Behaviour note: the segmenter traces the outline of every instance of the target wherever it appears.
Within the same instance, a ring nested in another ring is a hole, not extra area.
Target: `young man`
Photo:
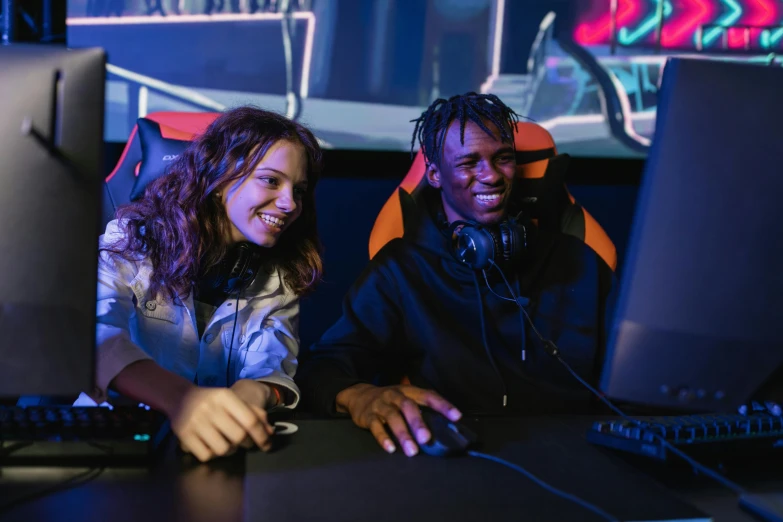
[[[545,349],[515,300],[518,295],[539,334],[557,344],[563,357],[582,377],[595,382],[604,344],[605,305],[612,283],[611,269],[579,239],[556,232],[539,232],[521,216],[518,224],[509,213],[516,168],[514,141],[516,114],[495,96],[471,93],[434,102],[417,122],[413,140],[418,139],[426,157],[428,188],[414,196],[415,217],[406,221],[405,237],[391,241],[378,253],[345,297],[343,315],[312,349],[309,360],[301,369],[298,379],[305,401],[320,414],[349,414],[358,426],[369,429],[382,447],[391,453],[397,448],[386,429],[387,425],[406,455],[413,456],[430,435],[420,416],[419,406],[429,406],[456,421],[462,413],[479,414],[527,413],[584,410],[592,403],[589,393]],[[502,234],[515,233],[518,255],[504,261],[501,251],[495,257],[496,266],[476,271],[457,259],[470,242],[454,240],[462,230],[475,230],[477,225],[492,230],[500,243]],[[411,384],[399,384],[404,376]]]

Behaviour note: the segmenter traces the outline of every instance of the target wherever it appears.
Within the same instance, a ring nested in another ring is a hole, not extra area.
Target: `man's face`
[[[459,121],[451,122],[447,130],[443,146],[440,167],[433,164],[427,170],[428,181],[434,187],[440,189],[445,214],[450,223],[459,220],[473,221],[486,225],[497,224],[505,218],[507,204],[516,170],[515,152],[512,144],[502,142],[499,130],[490,122],[485,122],[486,127],[493,131],[491,136],[473,122],[466,123],[464,133],[464,142],[460,142],[460,130]]]

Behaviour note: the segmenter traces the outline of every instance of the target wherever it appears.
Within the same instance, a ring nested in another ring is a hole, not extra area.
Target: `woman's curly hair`
[[[280,270],[288,287],[298,296],[311,291],[322,277],[321,245],[317,230],[314,193],[321,169],[322,151],[312,132],[303,126],[276,113],[247,106],[227,111],[217,118],[169,167],[165,175],[150,183],[140,199],[118,209],[116,216],[124,238],[101,249],[129,260],[149,256],[153,267],[149,289],[155,296],[159,291],[165,298],[188,297],[200,274],[219,263],[227,251],[231,225],[224,206],[218,194],[231,183],[249,176],[272,145],[281,140],[302,145],[307,158],[307,189],[302,199],[302,213],[281,236],[277,244],[268,250],[269,256],[266,267]]]

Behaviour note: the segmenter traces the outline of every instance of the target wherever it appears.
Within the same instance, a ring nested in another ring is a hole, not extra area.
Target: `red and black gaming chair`
[[[614,245],[604,230],[592,216],[578,204],[568,191],[564,181],[568,155],[558,155],[554,141],[550,133],[540,125],[530,122],[518,122],[515,136],[515,146],[517,153],[517,172],[522,209],[542,227],[558,227],[563,232],[581,239],[599,255],[614,272],[617,265],[617,253]],[[419,150],[409,171],[395,192],[386,202],[379,214],[370,235],[369,254],[371,259],[388,241],[404,236],[405,212],[402,205],[400,191],[413,195],[428,185],[423,154]]]
[[[118,207],[131,201],[142,194],[145,186],[151,181],[163,173],[167,164],[180,154],[192,139],[203,132],[220,114],[199,112],[156,112],[139,119],[133,129],[121,155],[114,169],[105,179],[104,187],[102,217],[104,226],[112,219]]]

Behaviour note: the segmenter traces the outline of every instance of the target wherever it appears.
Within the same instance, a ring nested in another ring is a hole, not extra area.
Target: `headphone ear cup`
[[[504,262],[511,263],[515,261],[518,256],[519,250],[519,240],[517,227],[507,222],[503,222],[499,226],[501,241],[502,258]]]
[[[236,248],[235,259],[226,277],[224,291],[230,294],[243,290],[249,286],[255,278],[259,263],[260,257],[260,248],[255,245],[248,243],[241,243]]]
[[[528,246],[528,234],[527,227],[513,218],[500,224],[499,228],[502,242],[503,261],[515,264],[521,260],[524,256]]]
[[[472,269],[477,270],[483,270],[489,268],[491,265],[490,261],[498,262],[497,252],[498,242],[491,232],[486,228],[469,225],[465,225],[457,230],[454,240],[454,250],[455,256],[458,260]]]

